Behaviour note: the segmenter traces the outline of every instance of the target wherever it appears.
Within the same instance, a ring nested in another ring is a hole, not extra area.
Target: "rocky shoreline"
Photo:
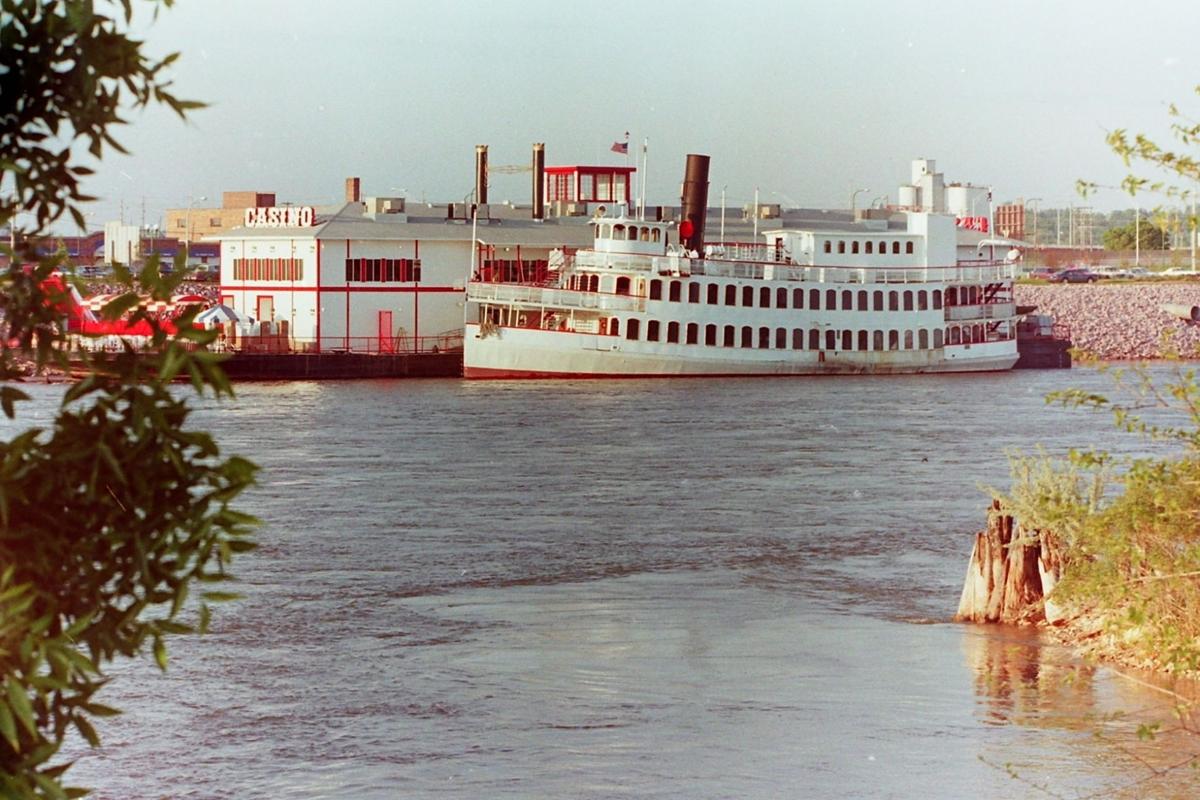
[[[1137,283],[1057,285],[1037,285],[1019,284],[1013,289],[1017,305],[1036,305],[1039,312],[1053,316],[1056,322],[1068,326],[1074,346],[1103,360],[1133,360],[1162,358],[1164,335],[1169,336],[1170,347],[1183,358],[1200,358],[1200,325],[1188,324],[1162,310],[1164,304],[1200,306],[1200,282],[1152,283]]]

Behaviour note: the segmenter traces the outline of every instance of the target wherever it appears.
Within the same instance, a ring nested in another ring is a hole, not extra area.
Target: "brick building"
[[[222,206],[218,208],[203,208],[199,207],[166,209],[164,235],[188,242],[195,242],[213,234],[220,234],[242,225],[246,208],[272,207],[276,205],[276,193],[248,191],[223,192]]]

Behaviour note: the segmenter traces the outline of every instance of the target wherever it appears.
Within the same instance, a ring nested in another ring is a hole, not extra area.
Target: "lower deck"
[[[905,374],[929,372],[995,371],[1011,369],[1018,357],[1015,340],[946,343],[941,341],[934,347],[930,336],[901,336],[899,331],[875,331],[868,337],[845,337],[844,332],[807,332],[803,335],[777,334],[766,328],[766,333],[712,343],[634,340],[608,335],[502,326],[486,322],[467,324],[464,339],[464,376],[469,378],[530,377],[781,375],[854,374]]]

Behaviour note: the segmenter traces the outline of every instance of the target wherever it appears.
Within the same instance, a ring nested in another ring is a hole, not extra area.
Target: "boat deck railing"
[[[565,270],[615,271],[677,277],[700,276],[763,280],[845,284],[886,283],[943,283],[954,282],[987,283],[1015,279],[1018,267],[1015,263],[989,260],[965,261],[943,266],[886,266],[852,265],[837,266],[803,265],[780,261],[742,259],[740,250],[735,252],[736,258],[729,259],[730,249],[725,249],[726,258],[693,258],[683,255],[646,256],[641,254],[586,251],[579,252],[565,264]],[[753,254],[762,255],[773,252],[762,246]]]
[[[647,306],[645,298],[626,295],[542,287],[537,285],[471,282],[467,286],[467,299],[476,302],[500,302],[575,308],[604,311],[643,312]]]

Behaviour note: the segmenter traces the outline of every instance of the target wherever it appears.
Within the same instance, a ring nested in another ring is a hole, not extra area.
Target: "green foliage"
[[[69,734],[98,746],[95,720],[119,712],[98,700],[109,661],[148,653],[165,670],[168,636],[206,630],[211,618],[210,604],[236,597],[218,587],[234,555],[251,549],[254,520],[230,505],[254,481],[255,465],[238,457],[223,458],[211,435],[189,428],[188,391],[172,382],[186,379],[196,393],[232,394],[216,355],[206,349],[215,334],[192,328],[190,315],[176,320],[178,332],[171,335],[139,305],[139,293],[166,300],[177,290],[183,271],[164,277],[153,260],[136,276],[121,268],[114,275],[125,291],[104,309],[103,316],[146,320],[154,331],[146,351],[91,354],[64,332],[63,302],[71,270],[56,256],[40,260],[22,251],[0,276],[0,409],[11,419],[27,396],[14,383],[32,369],[82,375],[65,388],[58,414],[45,428],[31,428],[0,444],[0,797],[61,798],[86,794],[63,784],[70,762],[54,761]],[[115,7],[127,25],[131,5],[80,0],[0,0],[0,179],[16,186],[17,203],[43,226],[85,201],[77,181],[87,170],[72,164],[69,145],[80,138],[97,157],[103,144],[120,149],[110,135],[124,97],[134,106],[162,101],[181,113],[194,105],[169,95],[159,72],[175,58],[152,63],[100,8]],[[0,221],[11,220],[16,206],[11,198],[0,201]]]
[[[101,158],[107,148],[125,152],[113,134],[114,127],[125,123],[124,108],[141,108],[153,102],[166,104],[181,116],[202,104],[178,99],[172,92],[164,70],[179,57],[177,52],[155,61],[142,51],[142,43],[126,35],[133,12],[132,0],[113,2],[81,0],[0,0],[0,139],[0,173],[12,178],[14,195],[0,196],[0,220],[10,220],[18,208],[35,215],[38,230],[68,212],[81,229],[85,221],[76,204],[90,199],[80,191],[80,180],[92,172],[73,155],[72,146],[80,141],[94,158]],[[154,10],[172,5],[174,0],[150,0]]]
[[[1161,145],[1143,133],[1131,134],[1125,129],[1118,129],[1107,133],[1106,142],[1121,159],[1127,168],[1147,167],[1163,176],[1151,178],[1131,172],[1122,180],[1121,187],[1131,195],[1147,192],[1169,198],[1194,200],[1200,180],[1200,159],[1185,150],[1200,144],[1200,122],[1182,112],[1173,102],[1168,108],[1168,115],[1171,119],[1170,134],[1179,147]],[[1086,196],[1101,186],[1093,182],[1081,180],[1076,185],[1082,195]],[[1195,215],[1189,215],[1181,228],[1194,231],[1200,224]],[[1193,90],[1200,96],[1200,84]]]
[[[1000,503],[1027,528],[1053,531],[1063,548],[1063,577],[1054,594],[1055,600],[1098,617],[1119,644],[1122,655],[1180,673],[1200,670],[1200,384],[1194,370],[1176,364],[1167,377],[1155,379],[1145,366],[1111,371],[1120,401],[1076,390],[1055,393],[1047,398],[1052,403],[1110,411],[1118,428],[1154,442],[1175,443],[1180,450],[1166,457],[1118,459],[1104,452],[1072,453],[1065,461],[1039,456],[1013,459],[1013,486]]]
[[[1119,251],[1136,249],[1140,239],[1140,250],[1159,250],[1166,249],[1167,239],[1162,228],[1155,224],[1150,219],[1144,219],[1140,223],[1136,222],[1117,227],[1111,228],[1103,233],[1102,238],[1103,245],[1106,249]]]

